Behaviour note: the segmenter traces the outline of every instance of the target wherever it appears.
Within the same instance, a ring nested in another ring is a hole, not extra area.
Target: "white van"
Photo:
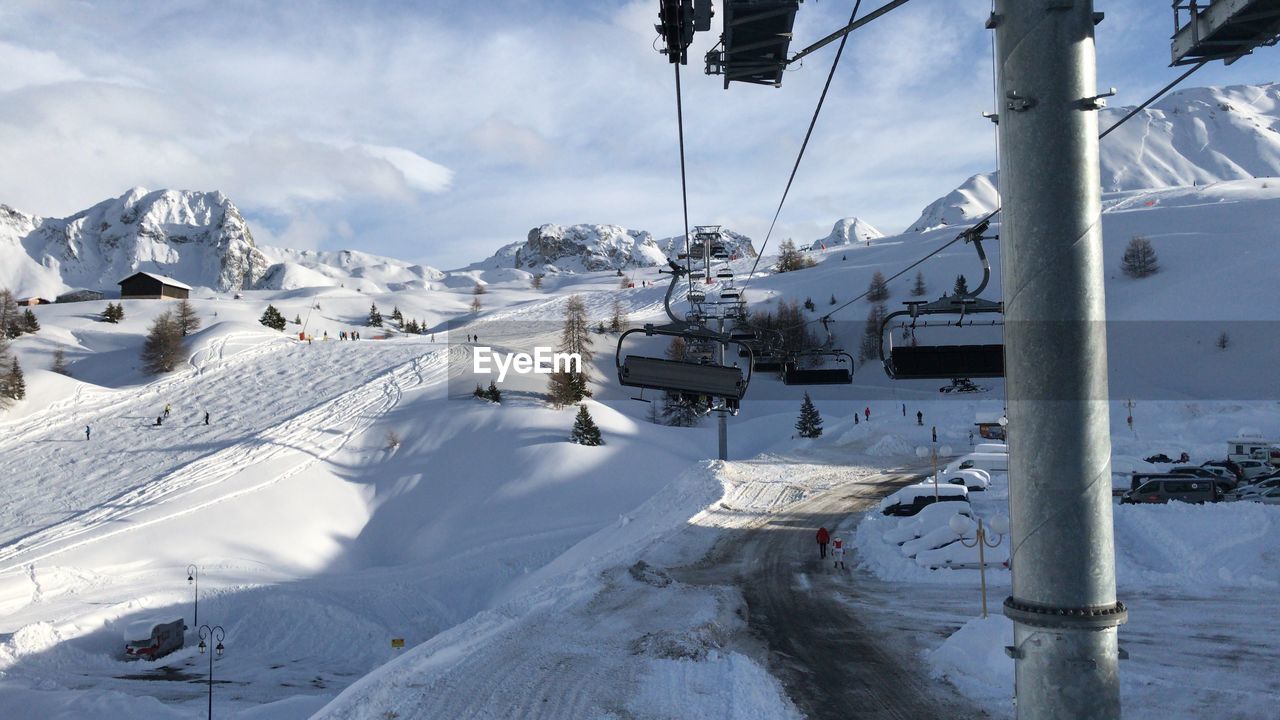
[[[967,469],[976,468],[992,472],[1008,472],[1008,455],[1004,453],[981,453],[975,452],[963,456],[949,463],[943,471],[944,475]]]

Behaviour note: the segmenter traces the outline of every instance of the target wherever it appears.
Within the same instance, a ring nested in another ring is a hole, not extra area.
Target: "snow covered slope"
[[[879,230],[857,217],[847,217],[836,221],[831,232],[827,237],[814,241],[810,248],[816,250],[855,243],[865,243],[885,236]]]
[[[446,279],[446,274],[434,268],[422,265],[356,251],[315,251],[268,247],[263,247],[260,252],[272,263],[255,285],[256,289],[288,290],[306,287],[340,286],[345,285],[368,292],[394,291],[408,289],[430,289],[431,283]]]
[[[34,295],[49,298],[73,288],[114,290],[118,281],[139,270],[162,274],[192,285],[232,292],[253,285],[266,271],[268,262],[254,243],[253,236],[238,209],[222,193],[163,190],[152,192],[136,187],[120,197],[108,200],[67,218],[40,218],[0,205],[0,286],[8,287],[20,296]]]
[[[597,225],[583,224],[568,226],[546,224],[531,230],[525,242],[509,244],[484,261],[474,264],[470,268],[517,268],[537,272],[591,272],[660,266],[665,266],[668,258],[674,258],[684,246],[684,238],[679,236],[657,240],[648,231],[627,229],[616,225]],[[755,251],[749,238],[727,229],[722,229],[721,234],[731,254],[754,257]]]
[[[1101,142],[1100,153],[1102,189],[1105,193],[1202,185],[1221,181],[1280,176],[1280,82],[1257,85],[1190,88],[1173,92],[1125,123]],[[996,189],[997,173],[984,173],[968,178],[961,186],[927,206],[909,230],[916,232],[970,221],[993,210],[999,202]],[[1101,110],[1099,126],[1104,129],[1119,121],[1133,107],[1120,107]]]

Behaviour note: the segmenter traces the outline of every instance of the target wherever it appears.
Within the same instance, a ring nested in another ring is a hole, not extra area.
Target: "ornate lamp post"
[[[977,526],[974,541],[967,541],[964,536],[973,527],[973,521],[968,517],[957,514],[949,520],[949,527],[959,538],[959,542],[969,548],[977,547],[979,552],[979,563],[981,591],[982,618],[988,617],[987,605],[987,594],[985,576],[985,549],[990,548],[994,549],[1000,545],[1009,528],[1008,518],[1003,516],[997,516],[991,519],[989,527],[995,534],[995,540],[991,541],[981,518],[977,518]]]
[[[198,616],[198,569],[193,563],[187,567],[188,577],[188,583],[194,586],[193,597],[194,609],[193,626],[199,627]]]
[[[208,719],[212,720],[213,661],[215,657],[221,657],[224,647],[222,641],[225,637],[225,630],[220,626],[211,627],[203,624],[198,630],[200,641],[198,647],[202,655],[209,649],[206,640],[216,643],[213,651],[208,653],[209,661],[208,686]]]

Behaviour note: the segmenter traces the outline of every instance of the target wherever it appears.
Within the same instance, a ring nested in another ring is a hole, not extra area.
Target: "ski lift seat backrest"
[[[627,386],[739,399],[744,395],[747,386],[740,368],[698,364],[665,359],[640,356],[626,356],[619,370],[619,383]]]
[[[980,345],[955,345],[903,346],[893,347],[889,355],[886,369],[891,377],[898,379],[945,379],[968,378],[995,378],[1004,377],[1003,344],[984,344]]]
[[[783,381],[785,385],[815,385],[852,384],[852,372],[846,368],[825,368],[803,369],[790,364],[783,370]]]

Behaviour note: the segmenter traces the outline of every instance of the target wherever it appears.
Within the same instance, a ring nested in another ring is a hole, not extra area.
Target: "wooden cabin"
[[[180,299],[189,298],[190,286],[168,277],[146,272],[139,272],[126,278],[118,283],[121,288],[121,298],[132,299],[161,299],[165,298]]]

